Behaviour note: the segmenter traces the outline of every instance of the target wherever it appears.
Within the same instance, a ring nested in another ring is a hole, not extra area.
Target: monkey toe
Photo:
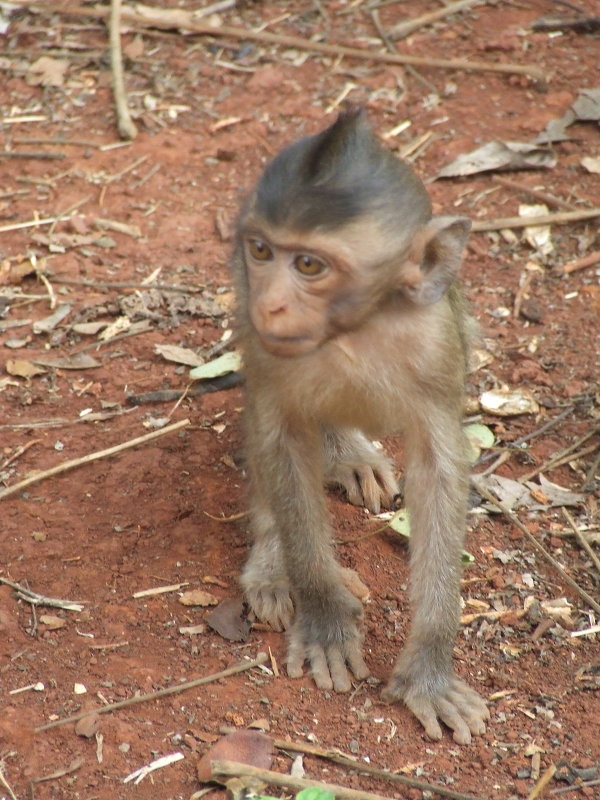
[[[288,590],[280,587],[262,587],[251,589],[247,587],[245,593],[249,604],[256,617],[263,622],[267,623],[276,631],[282,631],[290,628],[293,620],[294,608]]]
[[[355,597],[365,604],[368,601],[370,596],[370,591],[368,587],[361,579],[355,570],[347,568],[342,568],[341,573],[341,578],[344,585],[351,593]]]

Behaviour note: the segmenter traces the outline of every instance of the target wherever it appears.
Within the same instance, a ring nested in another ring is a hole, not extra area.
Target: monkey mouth
[[[285,358],[291,358],[305,355],[317,349],[318,343],[313,338],[306,336],[297,336],[283,337],[265,333],[260,333],[260,340],[265,350],[272,355]]]

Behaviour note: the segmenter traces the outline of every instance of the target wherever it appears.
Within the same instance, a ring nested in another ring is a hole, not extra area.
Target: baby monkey
[[[461,424],[467,344],[467,321],[456,277],[471,222],[461,217],[432,217],[429,196],[412,169],[381,146],[359,109],[344,111],[328,129],[290,144],[268,165],[240,215],[234,270],[238,294],[240,335],[245,360],[247,453],[251,485],[253,546],[241,581],[255,615],[276,629],[289,631],[288,674],[297,678],[308,661],[317,687],[349,691],[351,675],[360,680],[370,674],[362,656],[361,604],[351,591],[351,578],[335,559],[323,484],[341,484],[351,501],[375,512],[391,504],[398,487],[389,460],[371,444],[373,438],[400,431],[404,436],[406,459],[405,495],[411,518],[411,582],[412,626],[383,696],[389,700],[403,699],[434,740],[442,737],[440,720],[452,729],[455,741],[469,744],[472,734],[482,734],[489,715],[484,701],[453,673],[451,661],[459,614],[460,555],[465,527],[468,470]]]

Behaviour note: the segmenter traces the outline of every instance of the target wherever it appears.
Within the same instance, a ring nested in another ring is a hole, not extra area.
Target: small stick
[[[35,439],[28,442],[20,447],[9,457],[0,465],[0,471],[5,469],[7,467],[27,451],[32,446],[43,441],[43,439]]]
[[[536,538],[507,506],[500,501],[479,482],[476,475],[472,475],[471,481],[478,493],[502,511],[508,518],[526,537],[531,543],[555,569],[561,576],[585,601],[592,608],[598,613],[600,613],[600,605],[573,579]]]
[[[14,485],[6,488],[0,494],[0,500],[7,498],[29,485],[80,466],[118,453],[149,441],[166,434],[180,429],[190,424],[190,419],[185,419],[164,428],[127,441],[115,446],[64,462],[50,469],[34,474]]]
[[[493,220],[477,220],[473,221],[472,228],[473,232],[484,232],[498,230],[505,228],[518,228],[543,225],[559,224],[563,224],[576,221],[581,221],[600,217],[600,208],[594,208],[575,211],[569,211],[559,212],[555,214],[546,214],[534,217],[514,217],[500,218]]]
[[[528,795],[527,800],[535,800],[542,795],[543,791],[548,785],[556,772],[556,765],[553,763],[547,768],[542,776]]]
[[[558,273],[567,274],[584,269],[588,267],[593,266],[600,262],[600,249],[587,255],[573,260],[564,264],[562,268],[558,268]]]
[[[596,473],[600,465],[600,452],[592,463],[591,467],[590,467],[585,481],[582,487],[582,492],[591,492],[594,484],[595,480]]]
[[[600,432],[600,426],[597,426],[587,433],[578,439],[568,447],[556,453],[548,460],[528,473],[520,477],[519,480],[522,483],[531,479],[540,473],[554,468],[564,463],[565,459],[572,454],[583,444],[595,435]],[[594,445],[589,452],[593,452],[596,448]],[[580,456],[586,454],[582,452]]]
[[[491,180],[497,184],[514,190],[523,193],[541,201],[552,207],[561,208],[567,211],[575,210],[572,204],[544,191],[533,188],[514,180],[502,176],[494,175]]]
[[[45,724],[34,729],[35,733],[74,722],[88,715],[108,713],[121,708],[161,698],[173,694],[177,694],[192,688],[222,679],[264,664],[268,658],[267,654],[260,652],[254,660],[244,661],[216,673],[175,685],[147,694],[134,696],[122,701],[105,706],[80,712],[72,716]]]
[[[584,536],[581,530],[577,526],[573,518],[566,507],[562,506],[562,511],[580,544],[590,557],[600,576],[600,560],[589,543]]]
[[[0,233],[12,231],[32,227],[36,227],[42,225],[53,224],[59,221],[65,221],[71,218],[60,215],[55,217],[29,220],[24,222],[0,226]]]
[[[132,140],[137,136],[137,129],[131,118],[128,107],[124,82],[120,35],[121,0],[111,0],[109,23],[109,32],[110,52],[113,82],[113,92],[117,115],[118,131],[121,138]]]
[[[459,0],[450,4],[435,11],[424,14],[419,17],[399,23],[392,27],[388,35],[394,39],[398,39],[406,37],[416,30],[440,19],[463,10],[469,9],[481,0]]]
[[[89,140],[73,139],[62,137],[51,138],[37,137],[19,137],[12,140],[14,144],[36,144],[59,145],[64,145],[86,147],[99,147],[100,143]]]
[[[71,763],[68,767],[57,770],[52,773],[32,779],[31,784],[39,783],[58,779],[59,778],[72,773],[80,769],[84,762],[84,758],[78,758],[71,762]]]
[[[0,782],[8,792],[12,800],[18,800],[14,793],[11,787],[5,777],[2,771],[1,764],[0,767]]]
[[[100,289],[156,289],[162,291],[169,291],[193,294],[201,292],[205,290],[205,286],[194,286],[173,284],[132,282],[101,282],[84,279],[79,280],[61,277],[57,276],[53,276],[53,281],[60,284],[84,286]]]
[[[480,71],[526,75],[537,81],[546,82],[546,76],[542,70],[535,66],[516,64],[473,61],[466,59],[441,59],[399,54],[378,53],[366,50],[314,41],[301,37],[277,34],[264,31],[256,31],[230,26],[213,27],[205,23],[195,20],[193,14],[179,9],[157,9],[137,3],[135,8],[123,8],[122,18],[130,23],[148,27],[156,27],[160,29],[183,29],[202,35],[253,41],[310,51],[338,57],[346,57],[376,62],[455,70]],[[39,3],[32,4],[27,0],[15,0],[15,5],[39,7],[45,11],[54,11],[83,17],[102,18],[107,16],[108,10],[99,5],[92,8],[76,7],[66,8],[52,4],[46,5]]]
[[[223,777],[252,777],[271,785],[287,789],[300,790],[312,788],[331,793],[337,800],[391,800],[381,795],[360,790],[354,790],[339,785],[303,778],[299,778],[237,762],[228,760],[211,760],[211,777],[220,782]]]
[[[451,789],[404,775],[379,768],[367,763],[355,761],[340,753],[334,751],[330,751],[308,743],[290,742],[283,740],[274,740],[274,745],[278,750],[297,752],[325,759],[359,772],[388,781],[402,784],[422,791],[433,792],[443,797],[451,798],[451,800],[477,800],[473,795],[461,793]]]
[[[83,610],[83,603],[79,601],[71,601],[48,597],[32,591],[6,578],[0,577],[0,583],[7,585],[14,589],[17,593],[18,597],[34,606],[39,605],[61,608],[66,610],[79,611]]]
[[[58,160],[64,159],[67,156],[63,153],[59,153],[40,151],[10,151],[0,150],[0,158],[11,158],[16,159],[20,158],[25,159]]]

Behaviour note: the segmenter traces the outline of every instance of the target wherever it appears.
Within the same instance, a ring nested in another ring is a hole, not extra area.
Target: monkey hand
[[[288,635],[289,643],[287,665],[288,674],[293,678],[302,677],[304,661],[308,661],[316,684],[321,689],[333,689],[338,692],[348,692],[351,687],[351,679],[348,668],[355,678],[360,680],[368,677],[369,671],[362,657],[363,636],[360,627],[362,608],[360,602],[342,586],[338,585],[326,596],[327,617],[322,612],[299,600],[296,611],[296,619]]]
[[[365,437],[359,431],[342,431],[334,430],[327,433],[325,440],[325,454],[326,458],[325,481],[327,485],[340,486],[346,491],[349,502],[355,505],[367,507],[372,513],[379,513],[382,507],[391,507],[395,496],[398,492],[398,485],[390,462],[383,452],[379,450]]]
[[[453,739],[460,744],[470,744],[472,735],[484,734],[486,727],[485,723],[490,717],[489,711],[483,699],[463,681],[450,670],[446,674],[425,664],[425,653],[411,662],[402,654],[388,684],[383,691],[383,698],[387,701],[402,700],[424,726],[427,736],[434,740],[442,739],[442,731],[439,721],[445,723],[453,732]]]

